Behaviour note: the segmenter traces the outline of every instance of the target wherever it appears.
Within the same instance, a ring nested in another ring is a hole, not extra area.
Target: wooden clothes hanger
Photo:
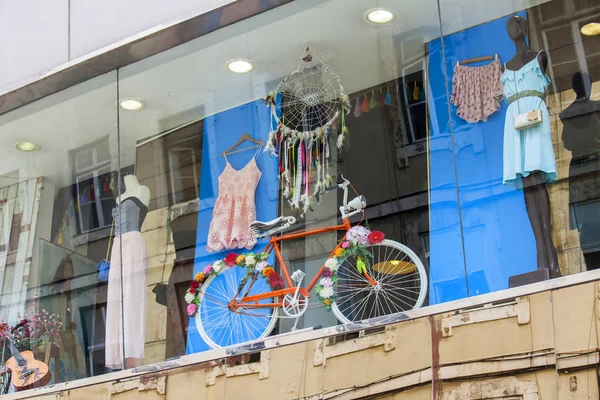
[[[245,151],[251,149],[261,147],[265,145],[266,144],[262,141],[254,139],[247,133],[245,133],[245,134],[241,136],[239,140],[233,145],[222,153],[223,157],[229,154],[233,154],[239,152]],[[257,144],[255,145],[232,151],[234,149],[244,142],[244,141],[248,141]]]
[[[472,63],[481,62],[479,61],[497,60],[498,58],[498,53],[494,55],[486,56],[468,59],[460,61],[457,61],[457,66],[461,64],[463,65]]]

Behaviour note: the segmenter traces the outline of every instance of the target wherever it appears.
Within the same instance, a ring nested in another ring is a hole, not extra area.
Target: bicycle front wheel
[[[225,347],[264,338],[269,335],[275,326],[279,312],[279,308],[272,307],[260,308],[247,308],[241,307],[233,312],[229,308],[229,303],[237,293],[239,284],[246,275],[245,268],[233,267],[226,270],[216,276],[212,276],[203,284],[199,293],[200,306],[195,319],[199,334],[206,343],[213,348]],[[271,290],[265,279],[259,278],[252,287],[248,295],[249,296],[270,292]],[[273,298],[259,300],[259,304],[269,304],[274,302]],[[238,297],[238,301],[245,292],[250,282],[248,282]]]
[[[373,256],[368,264],[367,273],[378,284],[374,284],[357,270],[357,260],[353,257],[349,257],[343,260],[338,269],[338,280],[335,285],[336,298],[332,305],[332,310],[337,319],[343,323],[348,323],[402,312],[421,307],[425,299],[427,291],[427,277],[425,269],[420,259],[411,249],[400,243],[388,239],[380,243],[366,248]]]

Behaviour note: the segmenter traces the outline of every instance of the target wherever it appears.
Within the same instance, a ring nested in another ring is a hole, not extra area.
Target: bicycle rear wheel
[[[385,240],[380,243],[366,248],[374,257],[369,262],[368,273],[371,278],[377,281],[377,285],[373,285],[358,271],[356,258],[350,257],[343,260],[338,269],[338,280],[335,285],[336,298],[332,305],[332,310],[337,319],[344,324],[406,311],[421,307],[425,299],[427,291],[427,276],[424,266],[416,254],[406,246],[397,242],[389,240]]]
[[[199,293],[200,306],[195,319],[200,336],[210,347],[215,348],[225,347],[255,340],[268,336],[276,325],[279,308],[271,307],[255,309],[245,309],[241,307],[236,311],[231,311],[227,306],[238,290],[239,284],[246,275],[246,269],[236,267],[227,269],[217,276],[212,276],[203,284]],[[250,290],[249,296],[270,292],[271,290],[266,280],[259,277]],[[267,304],[275,302],[273,297],[259,301],[259,304]],[[248,282],[238,298],[244,293],[250,282]]]

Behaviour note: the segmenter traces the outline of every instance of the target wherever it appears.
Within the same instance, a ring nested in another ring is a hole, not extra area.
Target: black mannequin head
[[[591,94],[591,80],[589,74],[584,72],[579,71],[574,74],[572,78],[572,86],[578,98],[584,98],[589,99]]]
[[[528,24],[526,19],[520,16],[514,16],[509,18],[506,25],[509,37],[514,41],[521,39],[522,40],[526,38],[528,34]]]

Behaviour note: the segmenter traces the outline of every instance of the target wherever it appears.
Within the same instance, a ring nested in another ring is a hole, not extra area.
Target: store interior
[[[51,360],[69,363],[56,382],[109,372],[105,357],[108,283],[96,279],[95,264],[110,257],[115,201],[127,188],[123,177],[133,175],[150,193],[140,231],[147,249],[145,291],[138,301],[145,319],[145,365],[211,349],[196,317],[189,318],[185,296],[196,276],[232,252],[258,254],[269,245],[264,239],[247,246],[208,250],[211,226],[221,193],[220,176],[229,166],[238,171],[256,167],[260,173],[255,190],[255,220],[268,221],[283,215],[295,217],[294,228],[332,226],[340,222],[341,191],[309,196],[311,205],[304,210],[292,206],[286,197],[282,161],[261,147],[222,157],[245,134],[267,145],[277,127],[277,116],[264,100],[290,73],[308,66],[325,65],[337,77],[350,105],[335,122],[322,167],[334,183],[349,179],[356,191],[367,199],[363,215],[370,229],[410,248],[422,264],[428,280],[419,307],[451,301],[597,268],[600,239],[596,233],[597,165],[588,161],[572,165],[580,140],[569,140],[569,129],[589,129],[595,104],[582,112],[568,111],[576,96],[573,75],[584,70],[589,75],[588,101],[599,99],[599,37],[586,37],[569,27],[573,37],[564,40],[563,25],[582,27],[600,11],[590,5],[591,12],[568,16],[561,7],[565,0],[526,0],[487,4],[472,0],[437,1],[356,0],[302,0],[281,6],[0,116],[0,203],[3,223],[0,313],[6,322],[14,320],[34,301],[50,310],[58,268],[68,256],[74,270],[71,288],[78,293],[77,313],[70,314],[74,347],[54,354]],[[485,121],[469,122],[457,114],[457,107],[451,103],[457,61],[492,56],[471,65],[476,68],[491,63],[497,54],[501,64],[514,58],[515,48],[506,26],[516,16],[528,21],[528,46],[549,53],[548,74],[551,81],[545,94],[558,179],[547,186],[551,236],[541,239],[523,188],[504,184],[504,128],[508,105],[505,101]],[[294,239],[280,245],[289,272],[300,270],[311,280],[320,270],[340,239],[338,231]],[[270,334],[337,325],[340,319],[315,298],[299,318],[281,318],[268,329]],[[380,26],[364,19],[367,11],[380,7],[395,11],[394,22]],[[233,60],[249,61],[251,72],[234,74],[228,67]],[[542,254],[550,241],[558,263],[551,269]],[[20,140],[40,145],[36,152],[14,150]],[[339,151],[335,142],[346,127],[349,139]],[[311,173],[303,184],[313,189],[320,179]],[[125,110],[123,101],[136,101],[140,110]],[[266,261],[286,277],[273,256]],[[564,124],[566,119],[584,116],[585,121]],[[215,21],[228,17],[215,13]],[[231,278],[243,279],[245,271]]]

